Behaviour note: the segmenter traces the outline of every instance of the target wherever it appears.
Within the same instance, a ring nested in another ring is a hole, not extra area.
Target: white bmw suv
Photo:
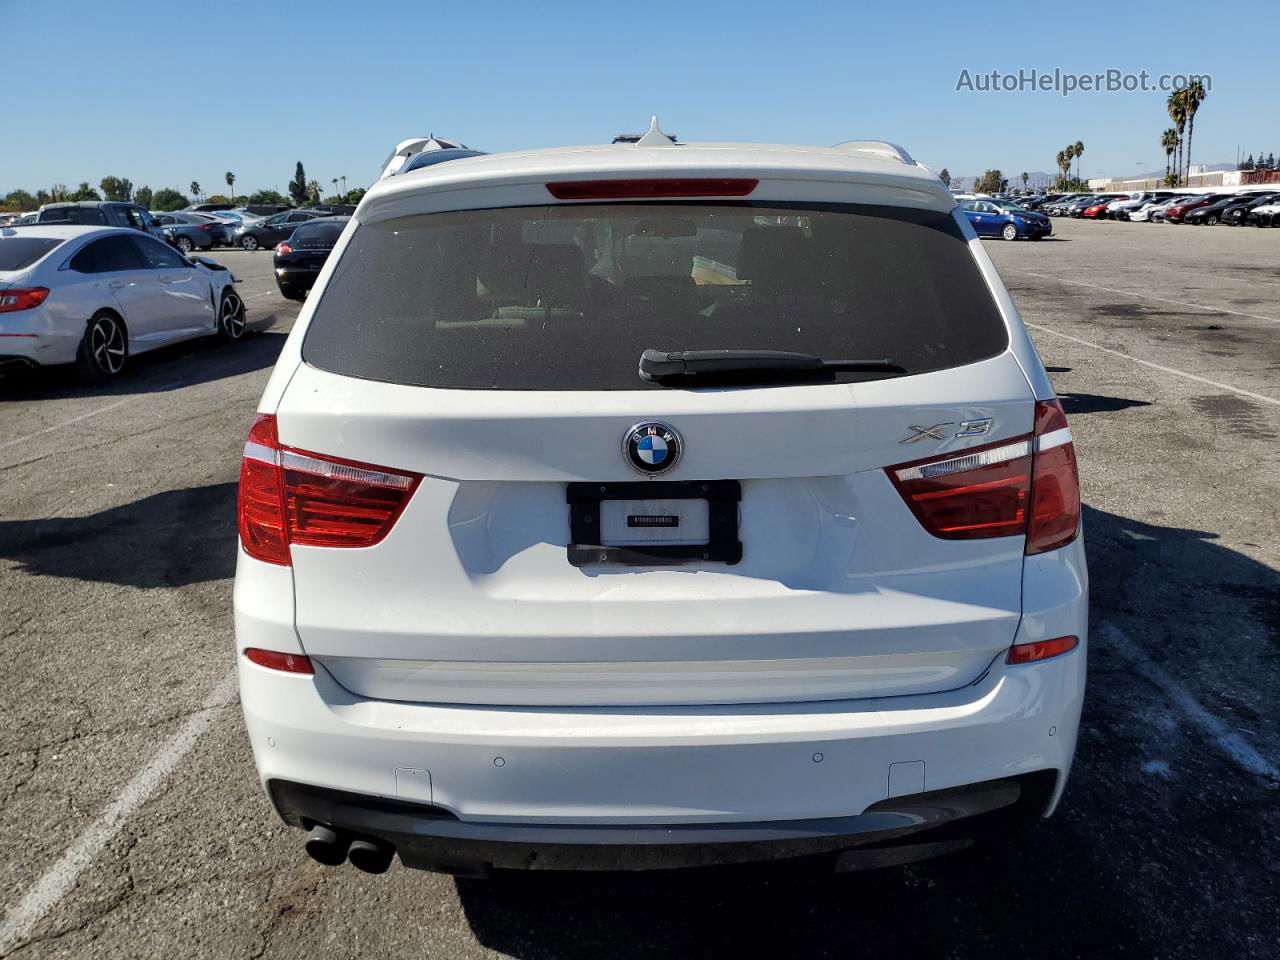
[[[1064,414],[1008,293],[946,186],[899,148],[873,141],[821,147],[672,143],[656,127],[637,143],[477,156],[382,180],[367,193],[327,262],[275,368],[244,447],[239,506],[240,549],[234,603],[242,704],[260,778],[278,815],[304,830],[314,858],[381,873],[396,854],[406,866],[472,875],[498,868],[649,868],[821,854],[843,868],[906,861],[953,848],[967,825],[1048,816],[1060,798],[1073,756],[1086,677],[1087,581],[1075,455]]]

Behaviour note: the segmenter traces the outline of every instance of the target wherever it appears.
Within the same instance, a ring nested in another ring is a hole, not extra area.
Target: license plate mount
[[[568,562],[577,567],[599,565],[658,566],[705,562],[736,564],[742,559],[742,545],[739,538],[739,508],[742,487],[736,479],[711,481],[568,483],[566,497],[570,513],[570,542],[567,548]],[[705,519],[700,507],[681,508],[677,501],[706,501]],[[607,501],[615,504],[608,511],[602,508]],[[675,542],[684,539],[700,542]],[[610,520],[611,532],[604,520]]]

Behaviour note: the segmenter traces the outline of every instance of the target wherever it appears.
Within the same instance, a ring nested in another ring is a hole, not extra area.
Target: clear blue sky
[[[0,78],[6,125],[0,140],[0,193],[118,175],[155,188],[200,182],[208,192],[224,190],[223,171],[235,170],[237,191],[285,187],[297,160],[323,185],[344,174],[350,187],[369,182],[396,140],[432,131],[489,150],[599,142],[622,130],[642,130],[651,112],[683,139],[725,139],[826,144],[865,136],[899,141],[929,166],[962,174],[1051,170],[1057,149],[1080,138],[1087,144],[1081,171],[1087,176],[1164,169],[1158,136],[1169,123],[1158,93],[956,93],[958,73],[1038,67],[1083,72],[1115,69],[1211,73],[1214,85],[1195,125],[1193,152],[1197,162],[1233,162],[1237,152],[1280,151],[1276,106],[1280,4],[1252,5],[1246,30],[1214,28],[1244,6],[1176,2],[1129,4],[926,3],[682,2],[325,2],[109,3],[0,0]]]

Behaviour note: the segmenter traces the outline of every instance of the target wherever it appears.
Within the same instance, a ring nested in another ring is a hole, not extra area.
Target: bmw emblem
[[[683,444],[679,435],[672,427],[660,422],[642,422],[631,427],[624,436],[623,449],[624,456],[630,465],[641,473],[650,476],[661,475],[673,469],[681,457]]]

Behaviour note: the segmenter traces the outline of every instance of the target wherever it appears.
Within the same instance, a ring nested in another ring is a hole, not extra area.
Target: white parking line
[[[1159,297],[1139,292],[1117,289],[1081,281],[1062,278],[1026,271],[1010,271],[1047,280],[1076,285],[1119,294],[1192,308],[1211,313],[1219,313],[1276,323],[1280,323],[1280,318],[1234,311],[1223,307],[1212,307],[1190,302]]]
[[[234,703],[237,672],[233,669],[218,682],[204,702],[160,748],[149,763],[127,783],[114,800],[80,836],[56,863],[31,887],[23,898],[5,917],[0,929],[0,956],[6,955],[27,939],[40,920],[73,888],[80,876],[119,832],[124,821],[146,801],[187,755],[210,726],[217,709]]]
[[[138,395],[130,395],[105,406],[65,421],[60,422],[35,432],[0,443],[0,450],[11,446],[22,443],[51,432],[83,421],[121,406],[137,399]],[[157,389],[168,389],[165,387]]]
[[[1280,399],[1266,396],[1216,381],[1191,373],[1162,365],[1127,354],[1078,337],[1063,333],[1042,325],[1024,321],[1027,327],[1137,363],[1160,371],[1248,397],[1267,403],[1280,406]]]
[[[1249,772],[1270,780],[1272,786],[1280,786],[1280,770],[1239,735],[1227,727],[1200,704],[1190,692],[1149,657],[1141,647],[1115,625],[1107,623],[1099,629],[1114,649],[1127,659],[1137,672],[1165,693],[1184,714],[1195,723],[1237,764]]]

